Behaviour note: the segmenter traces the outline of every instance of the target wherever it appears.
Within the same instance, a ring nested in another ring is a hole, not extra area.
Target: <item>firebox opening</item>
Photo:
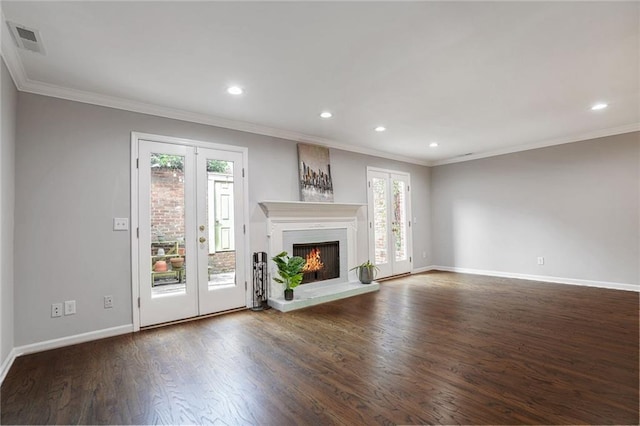
[[[302,284],[332,279],[340,277],[339,241],[324,242],[299,244],[293,244],[293,255],[302,257],[306,260]]]

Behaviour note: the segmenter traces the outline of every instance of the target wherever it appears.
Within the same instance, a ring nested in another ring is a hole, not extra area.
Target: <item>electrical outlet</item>
[[[104,296],[104,308],[107,309],[112,308],[113,306],[113,297],[110,295],[106,295],[108,296]]]
[[[75,299],[70,301],[65,301],[64,304],[64,315],[72,315],[76,314],[76,303]]]
[[[113,230],[116,231],[127,231],[128,229],[128,218],[114,218],[113,221]]]
[[[426,259],[427,255],[426,251],[423,251],[422,255],[423,259]]]
[[[538,257],[537,260],[537,264],[540,265],[544,265],[544,257]]]
[[[61,317],[62,315],[62,303],[55,303],[51,305],[51,317]]]

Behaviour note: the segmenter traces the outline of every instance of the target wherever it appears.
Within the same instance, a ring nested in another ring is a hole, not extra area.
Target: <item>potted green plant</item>
[[[272,258],[277,267],[280,278],[274,277],[274,280],[279,283],[284,284],[285,288],[284,292],[285,300],[293,300],[293,288],[297,287],[301,282],[303,278],[303,268],[306,262],[301,256],[288,256],[288,252],[284,251]]]
[[[371,260],[367,260],[367,261],[363,263],[352,268],[351,270],[357,270],[358,280],[363,284],[370,284],[375,278],[379,270],[380,269],[369,261]]]

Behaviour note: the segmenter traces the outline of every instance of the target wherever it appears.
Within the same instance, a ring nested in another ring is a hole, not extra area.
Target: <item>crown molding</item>
[[[219,117],[122,98],[69,88],[32,80],[28,78],[18,55],[17,50],[10,42],[11,38],[6,25],[2,25],[2,55],[16,86],[19,91],[122,110],[207,125],[294,141],[311,143],[342,150],[425,166],[429,165],[428,161],[418,159],[362,147],[356,147],[328,139],[297,132],[265,126],[253,123],[227,119]]]
[[[207,125],[294,141],[312,143],[332,148],[390,159],[424,166],[428,166],[430,162],[417,159],[366,148],[349,146],[329,139],[243,121],[232,120],[200,113],[157,105],[85,91],[25,79],[18,89],[25,92],[122,110]]]
[[[429,162],[429,166],[437,166],[474,160],[484,158],[519,152],[577,142],[593,139],[638,131],[640,131],[640,123],[634,123],[626,125],[586,133],[543,141],[495,150],[487,151],[461,157],[455,157],[443,160]]]
[[[0,11],[2,21],[0,53],[18,90],[24,92],[117,109],[223,128],[300,142],[316,144],[336,149],[424,166],[436,166],[473,160],[557,145],[626,133],[640,130],[640,123],[636,123],[587,133],[496,150],[486,151],[466,156],[433,161],[419,159],[368,148],[348,145],[337,141],[287,130],[275,128],[253,123],[234,120],[168,107],[54,85],[29,79],[24,68],[7,27],[4,14]]]

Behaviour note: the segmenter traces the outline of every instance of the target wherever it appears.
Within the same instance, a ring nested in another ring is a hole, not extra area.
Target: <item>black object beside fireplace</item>
[[[319,242],[313,243],[293,244],[293,255],[301,257],[306,260],[302,284],[332,279],[340,277],[340,264],[339,241],[331,241],[327,242]]]

